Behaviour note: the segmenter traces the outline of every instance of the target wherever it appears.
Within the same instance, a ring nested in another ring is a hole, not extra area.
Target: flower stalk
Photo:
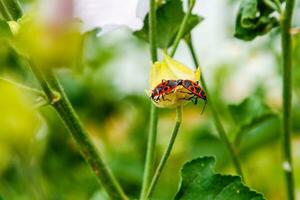
[[[154,175],[151,180],[150,186],[147,190],[146,196],[142,199],[148,199],[153,193],[156,185],[159,179],[164,167],[170,155],[177,136],[182,119],[182,105],[181,105],[176,108],[176,120],[172,133],[170,140],[161,159],[160,160],[159,164],[156,169]],[[170,56],[173,57],[182,38],[189,18],[191,14],[193,8],[195,4],[195,0],[191,0],[190,2],[189,0],[189,7],[187,12],[183,19],[178,32],[174,41],[173,47],[171,51]],[[150,11],[151,13],[151,8]]]
[[[291,144],[291,117],[292,85],[292,43],[291,45],[292,40],[290,31],[292,22],[293,10],[294,10],[295,0],[287,0],[285,8],[281,16],[281,42],[282,46],[283,66],[283,95],[282,93],[283,103],[283,145],[282,147],[284,160],[283,164],[286,183],[287,196],[289,200],[294,200],[295,198],[294,183],[293,168]]]
[[[152,195],[154,191],[156,185],[158,181],[164,167],[170,155],[172,149],[180,127],[182,120],[182,105],[176,108],[176,120],[175,125],[172,132],[170,140],[161,159],[153,177],[151,181],[151,183],[147,192],[147,194],[146,199]]]
[[[208,89],[202,72],[200,80],[203,87],[209,100],[209,106],[212,112],[213,119],[217,130],[221,139],[225,144],[230,155],[236,171],[241,177],[243,180],[243,174],[240,162],[238,156],[238,155],[234,147],[231,142],[230,142],[224,127],[220,119],[217,111],[215,107]],[[186,41],[187,44],[193,59],[194,64],[196,68],[200,67],[199,62],[196,55],[192,41],[192,37],[190,34],[188,38]]]
[[[141,192],[140,197],[141,200],[144,200],[146,197],[146,193],[150,183],[152,174],[153,172],[155,155],[155,151],[157,132],[158,110],[158,109],[152,102],[151,104],[150,119],[148,140],[146,154],[146,159],[145,163],[143,179]],[[157,43],[156,39],[157,35],[156,20],[156,1],[154,0],[149,0],[150,7],[149,16],[149,34],[150,50],[152,62],[153,63],[157,61]]]

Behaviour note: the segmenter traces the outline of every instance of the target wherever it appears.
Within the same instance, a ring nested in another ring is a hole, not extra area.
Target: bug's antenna
[[[202,115],[204,111],[207,104],[207,100],[205,100],[205,103],[203,108],[201,112]]]

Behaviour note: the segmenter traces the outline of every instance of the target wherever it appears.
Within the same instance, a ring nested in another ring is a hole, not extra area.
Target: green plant
[[[182,73],[184,78],[188,77],[194,81],[200,81],[207,95],[208,101],[208,110],[211,115],[206,126],[212,121],[218,135],[209,135],[211,140],[218,141],[219,146],[223,145],[226,150],[236,172],[237,176],[217,174],[214,170],[216,159],[212,156],[204,156],[193,159],[185,164],[182,169],[181,183],[174,199],[178,200],[189,199],[239,199],[243,200],[254,199],[266,199],[263,195],[250,189],[246,184],[247,177],[245,177],[241,165],[241,158],[244,152],[249,152],[271,137],[269,133],[277,129],[279,117],[257,94],[246,98],[240,104],[231,104],[228,108],[230,119],[225,119],[219,109],[218,97],[206,82],[206,76],[202,73],[200,78],[200,68],[199,59],[194,47],[195,41],[192,36],[194,28],[203,21],[203,17],[191,13],[197,1],[189,0],[187,12],[183,12],[184,3],[180,0],[171,0],[163,1],[149,0],[150,10],[144,21],[144,25],[142,29],[133,33],[137,37],[149,43],[152,66],[150,72],[150,78],[156,71],[152,68],[163,68],[168,65],[175,65],[176,74],[170,67],[165,74],[175,79],[182,79],[178,74]],[[108,166],[90,138],[86,128],[80,120],[57,75],[57,69],[61,66],[75,66],[80,69],[84,59],[83,46],[90,33],[80,35],[78,31],[73,32],[73,27],[60,37],[59,33],[55,32],[55,38],[50,32],[46,31],[46,37],[33,44],[28,41],[30,34],[22,39],[22,31],[27,30],[26,24],[31,25],[30,17],[23,15],[21,5],[17,0],[0,0],[0,40],[10,44],[19,60],[26,63],[32,71],[42,90],[27,86],[0,77],[0,81],[14,86],[32,95],[35,100],[35,109],[46,106],[52,107],[60,117],[66,128],[70,133],[83,157],[100,182],[101,188],[94,198],[103,197],[102,190],[113,200],[135,198],[139,195],[140,200],[151,199],[154,195],[163,171],[167,169],[167,164],[183,121],[183,105],[181,100],[175,107],[176,117],[170,140],[156,166],[156,155],[158,120],[159,116],[156,102],[151,102],[149,123],[137,117],[135,119],[138,125],[128,128],[139,133],[145,123],[149,124],[148,137],[141,192],[127,193],[131,186],[123,185],[123,181],[139,175],[133,165],[130,175],[123,174],[122,170],[115,173],[120,181],[120,184],[112,173],[115,166],[121,163],[118,159],[111,165],[112,169]],[[292,88],[291,82],[292,68],[292,45],[291,28],[293,11],[295,0],[286,0],[284,9],[282,5],[284,1],[274,0],[242,0],[236,19],[235,30],[235,37],[248,41],[265,34],[278,27],[280,28],[282,43],[283,73],[283,140],[284,170],[286,177],[287,195],[290,200],[296,199],[293,173],[293,166],[291,154],[291,110]],[[194,72],[172,58],[175,54],[181,41],[185,41],[194,63],[196,71]],[[55,44],[32,50],[30,44],[35,48],[45,39],[49,39],[50,43],[58,38],[69,41],[70,45],[67,47]],[[140,102],[144,106],[145,98],[130,97],[136,103]],[[206,137],[205,128],[202,128],[198,135],[201,139]],[[159,48],[163,50],[164,61],[159,61]],[[39,27],[33,26],[33,32],[39,36]],[[226,122],[232,120],[234,125],[228,129]],[[123,158],[122,162],[131,163],[131,159]],[[255,138],[251,137],[252,132],[259,133]],[[104,89],[103,93],[110,90],[108,85]],[[269,124],[274,125],[271,129],[265,129]],[[42,51],[48,48],[52,51],[46,53]],[[159,77],[158,83],[166,77]],[[127,98],[121,99],[126,103]],[[64,56],[59,55],[66,51]],[[142,113],[137,110],[138,116]],[[150,80],[150,88],[153,86]],[[79,49],[75,48],[80,45]],[[245,141],[249,142],[244,145]]]

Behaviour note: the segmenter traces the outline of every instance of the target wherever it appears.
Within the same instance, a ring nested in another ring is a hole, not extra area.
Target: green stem
[[[181,118],[182,108],[176,110],[177,116],[176,122],[173,131],[170,142],[168,145],[166,150],[162,157],[158,166],[155,171],[155,173],[151,180],[150,186],[148,187],[150,179],[150,170],[152,170],[153,162],[152,160],[151,164],[151,168],[149,167],[150,163],[146,165],[149,172],[147,177],[144,176],[144,182],[147,181],[148,186],[143,186],[146,184],[143,184],[142,191],[141,199],[146,199],[151,196],[154,190],[158,180],[165,165],[172,149],[174,143],[181,123]],[[152,43],[151,51],[152,55],[152,59],[156,61],[157,57],[156,36],[156,23],[151,15],[155,14],[155,3],[153,3],[153,0],[150,0],[150,10],[149,19],[150,25],[149,23],[150,30],[149,28],[150,34],[149,32],[150,38],[150,46]],[[189,0],[189,8],[181,24],[178,32],[176,36],[170,56],[173,57],[176,51],[180,41],[182,38],[190,15],[195,4],[195,0]],[[150,135],[149,138],[148,148],[154,145],[152,140],[156,140],[156,128],[155,131],[155,137]],[[150,35],[155,36],[153,39]],[[152,22],[155,24],[151,26]],[[154,158],[153,154],[151,158]],[[155,129],[157,122],[156,120]]]
[[[173,57],[179,44],[179,43],[183,36],[184,32],[186,28],[187,23],[190,16],[193,8],[195,4],[195,0],[190,0],[189,3],[189,5],[187,13],[186,13],[182,22],[180,26],[179,31],[175,39],[172,51],[171,50],[170,56]]]
[[[83,156],[99,180],[111,199],[122,200],[127,200],[127,198],[116,180],[108,167],[101,158],[98,154],[96,148],[92,143],[85,128],[83,126],[77,115],[74,110],[61,85],[56,77],[52,72],[47,71],[42,71],[34,65],[30,65],[33,72],[40,83],[44,91],[55,109],[72,135],[78,146]],[[60,98],[56,101],[54,101],[53,96],[53,91],[60,94]]]
[[[154,191],[156,185],[162,172],[165,165],[170,155],[172,149],[181,124],[182,118],[182,106],[178,106],[176,110],[176,122],[174,127],[172,133],[170,140],[166,148],[158,166],[153,177],[147,193],[146,199],[152,195]]]
[[[292,20],[293,12],[295,1],[293,0],[287,0],[285,9],[281,19],[281,39],[282,43],[283,65],[283,97],[282,95],[283,101],[283,146],[284,166],[284,170],[286,181],[287,195],[289,200],[294,200],[295,198],[294,184],[293,169],[292,157],[291,142],[291,111],[292,89],[291,79],[292,73],[292,51],[291,36],[290,32]]]
[[[151,180],[151,176],[153,171],[155,155],[155,149],[157,133],[157,110],[158,110],[154,104],[151,105],[150,122],[149,133],[147,147],[147,151],[145,165],[143,181],[142,190],[141,194],[140,199],[146,199],[146,193],[149,186]]]
[[[146,193],[150,183],[154,165],[155,151],[157,133],[158,109],[152,102],[151,106],[149,130],[148,141],[147,146],[146,159],[145,163],[143,179],[141,192],[140,197],[141,200],[145,199]],[[153,63],[157,61],[157,43],[156,39],[157,35],[156,20],[156,1],[154,0],[149,0],[150,5],[149,18],[149,32],[150,50],[152,61]]]
[[[221,139],[224,143],[230,155],[237,173],[244,179],[243,176],[241,165],[236,151],[234,147],[231,142],[230,142],[224,127],[222,124],[217,111],[212,100],[204,78],[202,72],[201,79],[201,83],[206,92],[206,94],[209,100],[209,105],[212,112],[213,119],[217,130]],[[199,66],[199,62],[196,56],[192,41],[192,37],[190,36],[189,40],[187,40],[187,44],[190,51],[191,52],[195,67],[197,68],[201,66]]]

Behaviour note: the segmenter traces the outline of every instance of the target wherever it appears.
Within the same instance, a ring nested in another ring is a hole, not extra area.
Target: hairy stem
[[[282,45],[283,67],[283,97],[282,95],[283,101],[283,149],[284,163],[283,163],[286,182],[287,196],[289,200],[294,200],[295,198],[294,184],[293,169],[292,157],[291,144],[291,111],[292,89],[291,79],[292,73],[292,51],[291,36],[290,32],[292,20],[293,12],[295,1],[293,0],[287,0],[285,9],[281,18],[281,37]]]
[[[147,146],[146,159],[144,168],[144,172],[141,192],[140,197],[141,200],[145,200],[146,193],[150,183],[154,165],[155,151],[157,133],[158,109],[152,102],[151,106],[149,130],[148,141]],[[149,32],[150,50],[152,61],[153,63],[157,61],[157,43],[156,39],[157,35],[156,20],[156,1],[154,0],[149,0],[150,7],[149,16]]]
[[[96,148],[92,143],[85,128],[83,126],[72,106],[63,89],[60,83],[52,71],[42,71],[31,63],[30,67],[38,80],[52,105],[55,109],[61,118],[67,128],[70,132],[78,146],[83,156],[99,180],[111,199],[122,200],[128,200],[119,184],[116,180],[108,167],[98,154]],[[60,94],[60,98],[56,101],[54,101],[53,96],[53,92]]]
[[[162,172],[165,165],[170,155],[172,149],[180,127],[182,119],[182,106],[178,106],[176,110],[176,120],[175,125],[172,132],[170,140],[159,163],[158,167],[157,167],[148,190],[147,193],[146,199],[152,195],[156,185]]]
[[[236,171],[242,178],[243,180],[243,175],[241,165],[236,151],[232,143],[230,142],[224,127],[221,122],[219,115],[215,107],[205,81],[204,76],[203,78],[203,73],[201,73],[201,83],[204,89],[209,100],[209,105],[212,112],[214,123],[221,139],[224,143],[225,144],[230,155]],[[200,67],[199,62],[195,53],[194,47],[192,42],[192,38],[191,35],[187,41],[187,44],[192,56],[194,64],[196,68]]]

